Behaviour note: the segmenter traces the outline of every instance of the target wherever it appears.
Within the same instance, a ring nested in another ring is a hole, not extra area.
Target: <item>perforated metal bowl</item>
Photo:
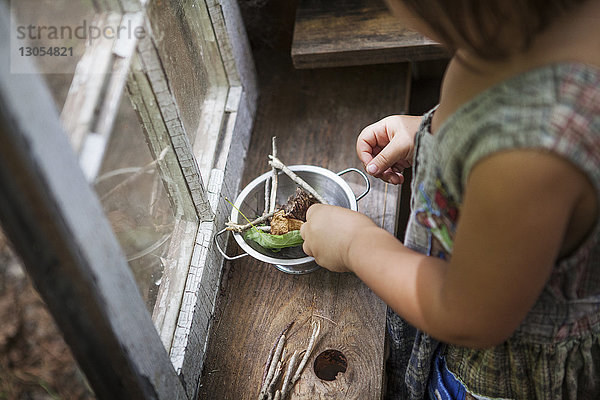
[[[349,168],[336,173],[321,167],[305,165],[298,165],[288,167],[310,185],[330,204],[357,210],[357,202],[369,192],[370,188],[368,177],[361,171],[355,168]],[[220,252],[228,260],[234,260],[249,255],[258,260],[272,264],[281,271],[292,274],[304,274],[312,272],[319,268],[312,257],[306,255],[300,246],[282,249],[278,252],[266,249],[251,240],[246,241],[240,233],[233,233],[234,239],[245,253],[235,256],[229,256],[220,248],[217,238],[227,231],[223,229],[215,235],[215,242]],[[258,177],[247,185],[238,196],[234,203],[230,218],[233,223],[246,224],[245,220],[236,209],[238,209],[249,219],[262,215],[265,202],[264,197],[265,183],[272,176],[270,171]],[[278,177],[277,204],[284,204],[290,195],[294,194],[298,185],[286,175],[280,172]],[[362,194],[355,196],[349,185],[341,176],[349,172],[355,172],[361,175],[365,182],[366,188]]]

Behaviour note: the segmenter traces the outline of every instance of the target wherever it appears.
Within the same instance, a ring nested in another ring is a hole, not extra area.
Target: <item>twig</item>
[[[292,171],[277,158],[270,155],[268,157],[272,160],[268,163],[273,167],[279,169],[286,174],[289,178],[300,186],[305,190],[316,198],[320,203],[324,204],[328,204],[322,196],[318,194],[314,188],[313,188],[306,182],[296,174]]]
[[[269,212],[274,212],[276,205],[276,200],[278,185],[278,172],[276,167],[272,166],[272,180],[270,196],[269,208]],[[272,139],[272,157],[277,160],[277,153],[276,138],[275,135]]]
[[[274,345],[271,350],[267,361],[263,375],[263,379],[259,396],[259,400],[263,399],[271,383],[272,378],[275,373],[273,368],[279,363],[280,359],[285,357],[285,350],[282,349],[285,343],[287,333],[296,321],[292,321],[283,329]]]
[[[315,322],[317,323],[313,323],[313,330],[308,346],[304,355],[292,379],[291,383],[293,387],[297,381],[300,377],[305,366],[315,346],[318,337],[320,333],[321,326],[319,321]]]
[[[247,224],[241,225],[229,222],[225,225],[229,226],[225,229],[227,230],[236,232],[240,233],[246,230],[251,228],[254,225],[256,225],[265,221],[270,218],[275,214],[273,213],[269,213],[257,218],[253,221]]]
[[[267,389],[267,393],[269,397],[273,394],[273,390],[277,383],[283,371],[284,359],[286,355],[287,350],[285,349],[284,349],[282,355],[281,353],[281,358],[277,363],[277,365],[275,369],[275,372],[270,383],[268,384]]]
[[[385,188],[384,193],[383,211],[382,215],[381,226],[379,227],[384,228],[385,228],[385,224],[386,210],[387,199],[388,189],[388,184],[386,181],[384,187]]]
[[[282,385],[280,397],[282,400],[285,399],[288,393],[294,386],[299,379],[308,360],[309,359],[314,348],[319,335],[321,326],[319,321],[313,323],[313,330],[307,349],[299,353],[295,351],[289,362],[284,380]],[[293,376],[291,374],[294,368],[298,356],[303,353],[304,354]],[[276,392],[275,399],[278,398]]]
[[[284,400],[299,379],[316,345],[320,333],[321,327],[320,321],[315,321],[312,323],[313,329],[307,348],[301,352],[295,351],[287,362],[286,371],[282,381],[280,389],[274,391],[282,374],[284,364],[286,364],[286,355],[287,349],[284,349],[287,334],[294,323],[293,320],[281,333],[275,345],[271,351],[267,362],[265,366],[265,374],[263,374],[263,381],[258,399],[261,400]],[[297,367],[296,366],[299,357],[303,356]]]
[[[267,393],[272,381],[275,374],[276,369],[281,366],[281,362],[280,358],[282,353],[285,342],[285,334],[283,334],[278,338],[276,349],[273,355],[270,365],[268,369],[267,377],[263,383],[259,396],[259,400],[262,400]]]
[[[287,334],[292,326],[294,325],[295,321],[292,321],[284,328],[278,337],[277,341],[274,344],[270,351],[268,359],[266,364],[265,365],[265,369],[263,375],[262,384],[264,385],[265,380],[273,358],[276,348],[279,343],[279,339],[285,334]]]
[[[271,180],[269,178],[265,179],[264,194],[264,208],[263,215],[265,215],[269,212],[270,204],[270,184]]]
[[[292,373],[295,367],[296,361],[297,361],[298,353],[297,351],[294,351],[293,355],[292,355],[287,367],[286,372],[281,389],[281,393],[283,397],[285,397],[290,388],[290,385],[292,377]]]
[[[264,369],[261,386],[261,392],[263,388],[264,387],[267,376],[268,373],[273,359],[274,355],[279,339],[278,340],[275,344],[271,349],[266,363]],[[262,399],[262,395],[258,395],[260,396],[258,397]]]
[[[337,323],[331,319],[322,315],[316,314],[313,313],[312,316],[320,318],[328,321],[336,326],[337,326]]]
[[[292,331],[287,335],[289,339],[290,338],[291,338],[300,331],[303,326],[313,318],[313,315],[311,314],[304,318],[301,323],[296,323],[293,331]]]
[[[242,229],[245,226],[231,222],[227,222],[225,224],[226,226],[226,230],[241,233]],[[270,226],[266,225],[262,226],[255,226],[256,229],[266,232],[270,232],[271,228]]]

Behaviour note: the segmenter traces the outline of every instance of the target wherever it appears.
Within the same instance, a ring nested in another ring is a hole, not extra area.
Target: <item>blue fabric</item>
[[[443,356],[438,355],[435,359],[428,387],[429,395],[432,400],[465,400],[466,396],[466,389],[447,368],[445,360]]]

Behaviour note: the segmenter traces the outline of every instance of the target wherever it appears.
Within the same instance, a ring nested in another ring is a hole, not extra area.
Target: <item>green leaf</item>
[[[304,243],[299,230],[291,231],[282,235],[274,235],[256,230],[257,229],[250,229],[244,233],[243,237],[247,240],[253,240],[263,247],[272,250],[278,250],[284,248],[298,246]]]

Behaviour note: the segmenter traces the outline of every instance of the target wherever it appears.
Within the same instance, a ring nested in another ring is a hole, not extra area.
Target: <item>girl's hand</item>
[[[358,137],[356,148],[358,156],[368,173],[387,182],[394,184],[400,184],[404,182],[404,178],[402,174],[403,169],[411,167],[414,151],[414,140],[416,132],[421,122],[421,116],[396,115],[387,117],[363,129]]]
[[[303,249],[306,254],[314,257],[318,265],[335,272],[346,272],[350,271],[347,259],[348,251],[353,238],[361,229],[375,225],[369,218],[362,214],[345,208],[330,205],[316,204],[310,207],[307,212],[307,221],[302,225],[300,232],[304,240]]]

